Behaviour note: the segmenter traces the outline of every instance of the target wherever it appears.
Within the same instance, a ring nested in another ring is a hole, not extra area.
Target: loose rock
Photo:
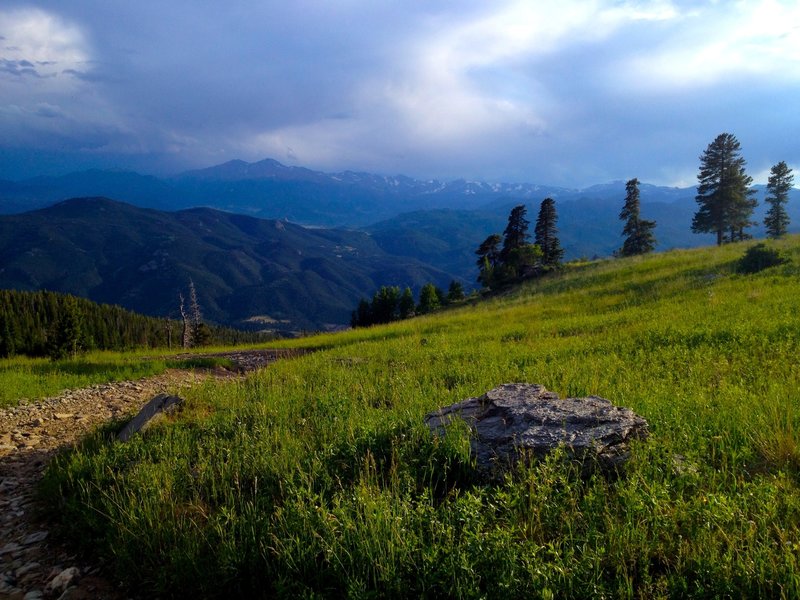
[[[47,593],[62,594],[76,579],[80,573],[79,569],[76,567],[69,567],[62,571],[48,583],[45,589]]]
[[[57,450],[73,443],[113,415],[120,417],[135,413],[143,403],[157,394],[169,392],[190,386],[210,377],[235,376],[232,372],[169,370],[161,375],[132,382],[116,382],[67,391],[54,397],[0,409],[0,535],[0,599],[21,600],[28,592],[31,598],[41,598],[46,585],[63,574],[67,565],[74,565],[83,576],[63,583],[58,582],[44,594],[49,598],[59,598],[119,600],[130,597],[115,584],[105,579],[98,564],[87,564],[63,550],[63,542],[46,535],[34,509],[34,489],[45,465]],[[257,350],[215,355],[228,358],[239,365],[237,372],[244,373],[264,366],[280,358],[294,355],[294,351]]]
[[[44,540],[48,537],[48,531],[40,531],[31,534],[25,537],[22,543],[24,545],[29,545],[34,544],[40,542]]]
[[[607,472],[618,472],[629,457],[629,442],[633,439],[645,439],[648,434],[647,422],[629,409],[614,406],[610,401],[596,396],[560,399],[558,395],[537,384],[512,383],[502,385],[477,398],[470,398],[426,415],[426,424],[436,436],[442,434],[445,426],[457,418],[463,419],[474,432],[471,442],[471,450],[476,459],[478,471],[486,478],[493,479],[514,465],[524,456],[540,458],[560,447],[564,448],[572,458],[580,461],[586,474],[596,466]]]
[[[16,552],[21,549],[20,545],[14,542],[9,542],[3,546],[0,550],[0,555],[6,554],[10,554]]]

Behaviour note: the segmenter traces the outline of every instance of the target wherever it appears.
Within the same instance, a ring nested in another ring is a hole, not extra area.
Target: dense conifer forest
[[[146,347],[167,347],[180,348],[182,322],[139,315],[115,305],[99,304],[75,296],[47,291],[30,291],[0,290],[0,357],[6,357],[18,354],[41,356],[52,354],[56,343],[72,341],[74,350],[121,350]],[[219,327],[210,327],[212,343],[234,344],[263,340],[264,336],[260,334]]]

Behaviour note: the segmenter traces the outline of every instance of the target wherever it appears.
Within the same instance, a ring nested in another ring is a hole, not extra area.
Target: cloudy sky
[[[0,6],[0,177],[10,179],[95,167],[132,169],[161,175],[238,158],[253,161],[267,157],[324,171],[361,170],[423,178],[523,181],[576,187],[632,177],[662,185],[694,185],[700,154],[719,132],[736,134],[755,181],[765,181],[770,166],[781,160],[800,170],[800,1],[442,0],[246,0],[28,1],[4,0]]]

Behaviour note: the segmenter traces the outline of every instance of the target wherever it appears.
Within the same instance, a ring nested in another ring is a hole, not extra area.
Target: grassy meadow
[[[143,349],[129,352],[95,351],[72,358],[53,361],[47,358],[33,358],[22,356],[0,359],[0,409],[34,400],[55,396],[66,390],[75,389],[108,382],[134,380],[159,374],[170,368],[187,369],[212,367],[217,365],[230,366],[230,361],[220,358],[174,359],[164,350]],[[202,347],[198,352],[215,351]]]
[[[113,423],[52,463],[42,488],[67,536],[108,559],[115,575],[138,592],[165,597],[210,597],[719,598],[798,598],[800,589],[800,239],[794,236],[777,244],[792,261],[750,276],[735,273],[746,244],[584,264],[473,305],[389,325],[283,343],[320,349],[315,353],[277,363],[244,380],[228,383],[206,383],[189,391],[184,411],[124,445],[113,441]],[[433,439],[422,422],[426,412],[509,382],[540,383],[564,396],[599,395],[635,410],[650,422],[651,438],[635,445],[625,477],[581,479],[561,456],[521,468],[496,485],[478,484],[469,457],[469,430],[454,425],[443,439]]]
[[[47,358],[32,358],[20,356],[0,360],[0,408],[11,406],[27,401],[54,396],[66,390],[84,387],[100,383],[136,379],[160,373],[166,369],[166,360],[141,360],[122,353],[102,352],[94,352],[75,359],[68,359],[53,361]]]

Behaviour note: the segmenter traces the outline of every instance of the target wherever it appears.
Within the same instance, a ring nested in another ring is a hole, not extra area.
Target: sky
[[[766,182],[770,167],[781,160],[800,170],[800,1],[444,0],[243,0],[31,1],[4,0],[0,6],[0,178],[13,180],[93,168],[113,168],[165,175],[239,159],[253,162],[266,158],[328,172],[354,170],[427,179],[525,182],[576,187],[632,178],[661,185],[694,186],[701,153],[720,132],[735,134],[755,182]]]

